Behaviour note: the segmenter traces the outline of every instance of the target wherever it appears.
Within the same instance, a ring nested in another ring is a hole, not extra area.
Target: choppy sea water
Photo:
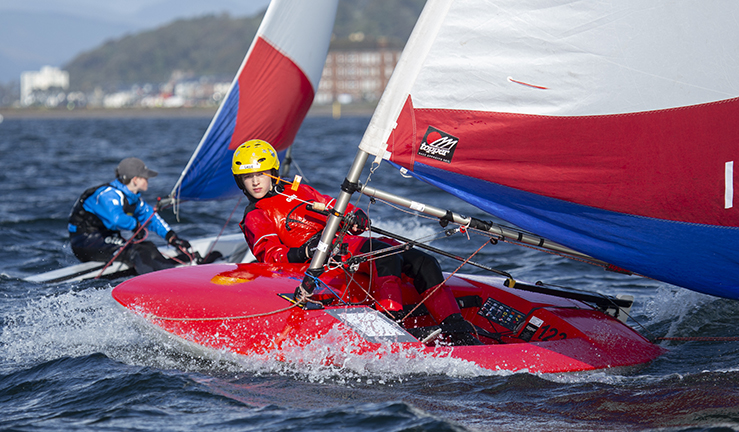
[[[5,119],[0,125],[0,326],[0,430],[119,430],[164,431],[197,430],[232,431],[335,430],[360,431],[682,430],[739,430],[739,342],[661,342],[669,351],[647,367],[630,371],[548,375],[483,371],[471,364],[442,359],[355,358],[340,368],[323,365],[320,348],[302,355],[300,364],[198,351],[153,330],[117,306],[109,294],[119,280],[43,285],[22,281],[24,277],[76,263],[66,238],[66,218],[73,203],[84,188],[110,180],[116,165],[123,157],[138,156],[159,173],[144,196],[151,202],[169,193],[209,122],[208,118],[132,118],[124,119]],[[546,282],[610,294],[627,293],[637,297],[629,324],[648,337],[738,337],[739,302],[713,298],[649,280],[604,272],[599,268],[517,246],[500,244],[484,248],[475,260],[512,273],[517,279]],[[308,182],[326,194],[337,194],[369,118],[331,118],[309,117],[296,138],[293,173],[301,172]],[[178,222],[168,209],[162,213],[183,238],[218,234],[237,201],[184,203]],[[424,184],[404,178],[384,164],[369,179],[372,185],[416,200],[485,219],[490,217]],[[439,224],[378,204],[369,211],[375,225],[415,238],[437,237]],[[480,247],[484,239],[458,236],[434,241],[433,245],[463,256]],[[441,258],[442,266],[452,271],[458,263]],[[224,228],[227,233],[239,232],[234,219]]]

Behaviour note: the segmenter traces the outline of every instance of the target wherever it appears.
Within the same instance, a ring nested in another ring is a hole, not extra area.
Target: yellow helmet
[[[235,176],[238,175],[264,171],[272,169],[278,170],[280,165],[275,149],[266,141],[256,139],[247,141],[239,146],[234,152],[232,162],[232,172]]]

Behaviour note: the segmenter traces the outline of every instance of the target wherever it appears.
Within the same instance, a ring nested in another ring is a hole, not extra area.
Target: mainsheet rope
[[[424,298],[409,312],[397,321],[401,323],[409,317],[421,306],[468,262],[489,242],[487,241],[468,257],[452,272],[441,282],[427,292]],[[383,253],[382,257],[400,253],[407,245],[402,244],[383,249],[374,253],[371,248],[372,244],[372,232],[369,228],[370,250],[367,254],[357,255],[359,257],[376,255],[376,257],[367,259],[371,262],[376,259],[379,254]],[[385,312],[389,312],[385,307],[378,302],[362,284],[357,284],[364,291],[366,298],[371,299],[374,304],[381,307]],[[368,174],[365,184],[370,184],[372,176],[379,166],[379,163],[373,163]],[[382,200],[379,200],[390,206],[407,213],[411,214],[415,214],[422,217],[432,219],[416,212],[410,212],[395,206]],[[368,218],[371,222],[370,213],[370,206],[376,200],[370,199],[367,210]],[[368,286],[372,286],[372,271],[370,271],[370,281]],[[361,197],[361,193],[356,200],[357,206]],[[396,249],[398,250],[391,253],[386,253],[386,251]],[[465,226],[464,230],[460,229],[461,232],[468,232]],[[352,276],[349,283],[354,280]],[[469,233],[467,235],[469,241]]]
[[[409,312],[399,321],[402,322],[409,317],[425,302],[437,291],[452,277],[461,270],[463,266],[485,247],[490,242],[486,241],[474,252],[464,261],[452,272],[446,277],[444,281],[438,284],[426,294],[422,300]]]
[[[158,203],[151,215],[147,219],[134,233],[116,253],[101,270],[98,274],[94,279],[98,279],[102,276],[104,272],[117,258],[132,241],[134,240],[141,230],[145,230],[145,227],[156,213],[159,204]],[[148,230],[147,233],[148,236]]]

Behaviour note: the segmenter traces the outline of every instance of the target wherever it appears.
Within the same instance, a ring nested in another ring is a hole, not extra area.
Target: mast
[[[359,179],[369,154],[362,150],[358,150],[352,165],[341,187],[341,191],[338,196],[336,202],[328,220],[309,267],[307,271],[307,275],[302,284],[303,288],[310,287],[312,277],[317,277],[323,273],[323,267],[328,257],[330,252],[329,248],[335,236],[352,195],[355,191],[359,190]]]
[[[370,154],[375,155],[375,163],[380,163],[387,147],[387,141],[394,127],[396,119],[409,95],[408,89],[416,73],[398,74],[398,70],[416,69],[421,67],[420,62],[413,62],[429,50],[432,42],[441,25],[442,19],[451,5],[451,0],[428,0],[415,26],[392,76],[381,98],[359,145],[359,149],[347,176],[343,183],[333,211],[330,216],[301,287],[311,291],[312,277],[316,277],[323,272],[323,267],[330,253],[329,249],[353,193],[360,190],[359,177]]]

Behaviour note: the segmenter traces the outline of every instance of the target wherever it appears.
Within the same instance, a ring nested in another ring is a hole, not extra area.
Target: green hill
[[[62,67],[70,73],[70,90],[89,92],[98,87],[107,92],[130,87],[135,84],[159,84],[167,81],[175,69],[196,76],[209,76],[228,81],[235,75],[263,17],[261,13],[253,17],[235,18],[228,15],[212,15],[186,20],[179,20],[162,27],[110,41],[97,48],[79,55]],[[351,46],[348,38],[351,33],[362,32],[365,36],[365,43],[382,37],[392,45],[403,47],[426,0],[340,0],[332,44],[339,49]]]

